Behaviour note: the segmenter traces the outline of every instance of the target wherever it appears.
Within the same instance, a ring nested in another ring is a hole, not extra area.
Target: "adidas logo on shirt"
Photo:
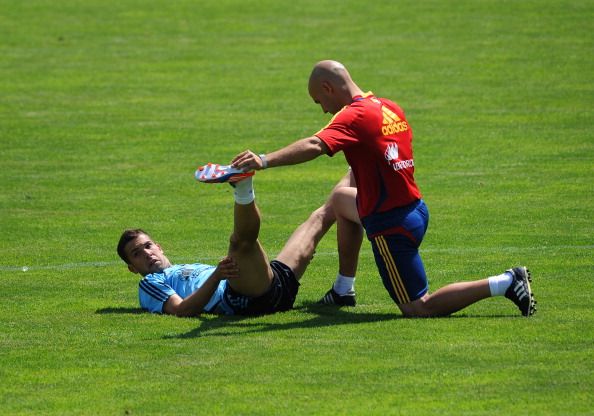
[[[383,119],[382,124],[382,134],[385,136],[405,131],[409,129],[408,123],[400,119],[397,114],[396,114],[385,106],[382,106]]]

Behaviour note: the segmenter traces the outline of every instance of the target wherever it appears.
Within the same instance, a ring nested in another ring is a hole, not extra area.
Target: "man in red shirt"
[[[328,60],[316,63],[309,79],[309,94],[324,112],[335,114],[329,124],[313,136],[302,139],[274,152],[260,155],[248,150],[237,155],[229,168],[242,172],[306,162],[324,154],[331,156],[342,150],[352,170],[351,187],[338,188],[333,195],[337,219],[339,255],[339,274],[333,287],[322,299],[323,303],[355,306],[354,279],[362,236],[361,224],[372,246],[377,266],[385,287],[404,315],[412,317],[445,316],[490,296],[504,295],[516,304],[524,316],[531,316],[535,310],[535,302],[530,286],[530,275],[526,267],[516,267],[501,274],[484,279],[450,284],[430,294],[426,275],[418,249],[428,226],[429,213],[414,179],[413,134],[402,109],[392,101],[374,96],[371,92],[365,93],[357,86],[344,66],[339,62]]]

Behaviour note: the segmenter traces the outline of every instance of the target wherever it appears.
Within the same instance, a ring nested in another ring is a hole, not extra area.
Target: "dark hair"
[[[125,263],[129,264],[127,256],[125,252],[125,246],[131,241],[135,239],[140,235],[145,235],[149,236],[144,230],[140,229],[128,229],[123,232],[118,243],[117,248],[117,252],[120,257]]]

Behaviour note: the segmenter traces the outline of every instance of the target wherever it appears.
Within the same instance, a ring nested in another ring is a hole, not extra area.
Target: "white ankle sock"
[[[340,295],[344,295],[350,291],[354,289],[355,277],[344,276],[339,273],[336,278],[335,282],[333,286],[335,292]]]
[[[503,296],[511,284],[513,280],[512,274],[506,272],[502,274],[497,276],[493,276],[488,278],[490,291],[492,296]]]
[[[234,184],[234,196],[235,202],[242,205],[246,205],[250,203],[255,200],[255,195],[253,187],[253,177],[249,177],[240,181],[239,181]]]

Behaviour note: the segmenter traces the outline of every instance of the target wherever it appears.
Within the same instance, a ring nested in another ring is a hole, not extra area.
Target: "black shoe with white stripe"
[[[344,295],[339,295],[332,287],[318,302],[318,304],[327,305],[346,306],[350,306],[354,307],[356,304],[356,298],[355,291],[351,290]]]
[[[522,266],[523,267],[516,267],[506,271],[511,274],[513,279],[510,286],[505,293],[505,297],[509,299],[517,305],[523,316],[529,317],[536,312],[536,302],[530,286],[531,278],[530,272],[527,268]]]

